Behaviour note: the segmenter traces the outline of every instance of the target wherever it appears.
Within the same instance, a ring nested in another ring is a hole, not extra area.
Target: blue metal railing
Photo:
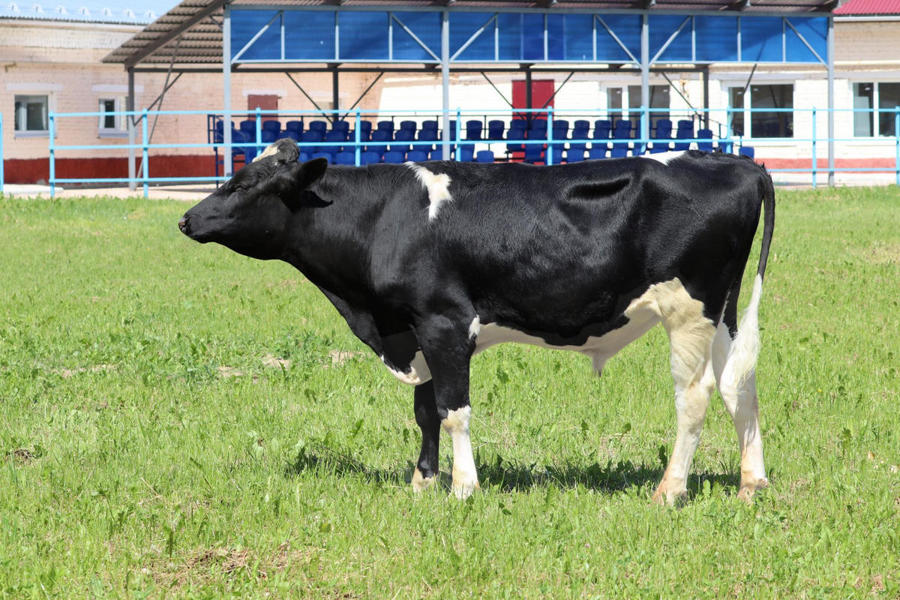
[[[820,142],[846,143],[863,141],[889,143],[890,137],[883,136],[823,139],[818,136],[817,120],[825,111],[815,109],[766,108],[754,109],[629,109],[612,113],[594,109],[558,109],[546,107],[537,109],[471,110],[457,108],[448,148],[451,152],[442,158],[452,160],[473,160],[477,145],[525,148],[538,145],[536,162],[552,165],[574,146],[580,148],[582,161],[588,145],[610,155],[641,154],[656,151],[661,143],[667,150],[674,143],[712,146],[716,142],[718,149],[729,152],[755,144],[809,148],[812,163],[807,167],[768,169],[774,173],[809,173],[814,187],[822,170],[818,165]],[[204,143],[151,143],[148,136],[148,122],[150,116],[203,116],[234,127],[231,118],[248,113],[232,111],[226,115],[210,115],[207,111],[145,110],[117,112],[120,117],[140,117],[140,143],[127,144],[61,145],[55,140],[64,129],[62,123],[75,118],[95,118],[109,113],[92,112],[72,113],[49,113],[49,181],[52,198],[58,184],[140,184],[144,195],[148,196],[150,183],[217,183],[227,180],[226,176],[150,176],[151,153],[160,150],[202,149],[225,153],[225,160],[233,159],[218,134]],[[325,117],[330,114],[353,125],[352,141],[300,142],[301,150],[309,154],[341,148],[352,149],[354,165],[363,165],[363,152],[367,146],[399,146],[425,149],[442,148],[443,140],[393,140],[368,141],[361,137],[361,122],[381,116],[436,119],[439,111],[312,111],[257,110],[251,112],[255,121],[255,139],[232,142],[231,149],[245,150],[245,159],[262,151],[263,118],[269,116],[284,117],[290,115]],[[586,136],[580,139],[556,137],[554,125],[560,118],[585,117],[595,118],[602,115],[612,123],[619,119],[638,122],[637,132],[641,132],[640,121],[666,117],[671,121],[681,116],[692,122],[693,138],[656,138],[652,135],[623,138],[607,137],[597,139]],[[57,178],[56,162],[60,152],[83,152],[98,150],[140,150],[141,172],[133,177],[87,178]],[[463,139],[463,117],[478,116],[484,125],[491,115],[502,115],[506,124],[511,120],[546,118],[546,134],[526,139]],[[791,113],[794,122],[802,115],[809,115],[811,122],[811,137],[746,137],[733,131],[734,116],[739,113],[752,123],[754,114]],[[827,172],[894,173],[896,183],[900,186],[900,107],[892,109],[838,109],[834,112],[873,114],[872,124],[877,130],[881,113],[894,114],[894,165],[879,167],[835,167]],[[695,126],[705,121],[714,130],[714,139],[697,137]],[[522,151],[505,149],[507,160],[522,160]],[[0,139],[0,192],[2,188],[2,139]],[[713,121],[712,117],[723,115],[724,122]],[[471,148],[471,152],[462,152],[463,148]]]

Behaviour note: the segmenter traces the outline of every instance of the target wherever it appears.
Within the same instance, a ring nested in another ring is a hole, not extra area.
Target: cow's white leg
[[[442,427],[451,435],[453,449],[452,486],[453,493],[457,498],[464,499],[470,495],[479,485],[469,432],[469,425],[471,413],[471,406],[465,406],[449,412],[446,418],[442,420]]]
[[[720,323],[717,329],[713,347],[713,364],[717,385],[727,410],[731,414],[738,439],[741,456],[741,480],[739,497],[748,501],[757,490],[767,486],[758,416],[758,399],[754,374],[752,372],[743,382],[734,372],[735,362],[729,360],[732,340],[726,326]]]
[[[670,364],[675,387],[675,397],[677,432],[672,454],[662,480],[654,494],[654,500],[661,503],[673,504],[687,493],[686,483],[692,460],[698,444],[709,399],[715,384],[711,355],[715,329],[712,322],[704,316],[702,303],[690,296],[679,280],[675,280],[654,286],[641,298],[658,312],[669,336],[671,353]]]

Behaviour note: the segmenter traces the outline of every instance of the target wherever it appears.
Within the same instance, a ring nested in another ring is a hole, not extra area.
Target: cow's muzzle
[[[186,213],[179,221],[178,224],[180,231],[186,235],[190,235],[190,228],[189,219]]]

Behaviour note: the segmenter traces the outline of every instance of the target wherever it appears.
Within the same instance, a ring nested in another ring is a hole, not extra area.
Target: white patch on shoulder
[[[401,382],[410,385],[419,385],[430,380],[431,376],[430,370],[421,351],[417,351],[410,365],[409,371],[405,372],[398,371],[388,366],[383,355],[379,357],[384,362],[387,369]]]
[[[685,151],[668,151],[670,152],[656,153],[649,153],[642,155],[643,158],[657,161],[664,165],[668,165],[672,161],[684,155]]]
[[[441,206],[445,202],[453,201],[449,191],[450,177],[446,174],[435,174],[423,166],[408,161],[406,165],[413,170],[419,180],[428,192],[429,198],[429,221],[434,220],[437,216]]]
[[[474,339],[478,337],[481,327],[480,318],[477,314],[471,323],[469,327],[469,340]]]

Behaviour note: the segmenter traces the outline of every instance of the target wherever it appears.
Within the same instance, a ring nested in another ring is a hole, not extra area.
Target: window
[[[15,111],[14,130],[18,132],[48,133],[48,95],[16,95],[14,99],[15,101]]]
[[[124,119],[119,113],[122,111],[124,103],[121,98],[100,98],[98,112],[100,112],[98,126],[100,134],[121,134],[125,132]]]
[[[875,135],[892,137],[896,135],[895,109],[900,106],[900,83],[892,82],[865,82],[853,84],[853,108],[858,110],[854,115],[854,137],[871,137]],[[877,134],[875,129],[877,123]]]
[[[632,122],[632,127],[639,131],[640,123],[641,95],[641,85],[632,85],[625,88],[607,88],[607,102],[608,112],[615,115],[621,114],[624,106],[628,107],[627,116]],[[667,109],[663,111],[655,111],[650,113],[651,127],[655,127],[656,123],[659,119],[669,119],[669,85],[650,85],[650,98],[649,109]]]
[[[732,130],[735,135],[760,138],[793,138],[793,84],[778,84],[776,85],[752,85],[746,92],[742,86],[729,89],[729,102],[732,109]],[[777,111],[765,111],[768,109],[780,109]]]

